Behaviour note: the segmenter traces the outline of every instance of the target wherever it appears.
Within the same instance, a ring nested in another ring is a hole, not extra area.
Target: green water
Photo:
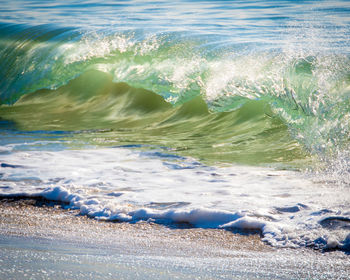
[[[98,28],[75,26],[31,25],[7,23],[0,23],[0,116],[2,120],[11,122],[17,130],[25,132],[59,132],[66,147],[73,148],[130,145],[138,145],[142,147],[161,147],[179,155],[190,156],[210,164],[231,163],[277,165],[281,167],[306,167],[314,160],[326,163],[332,158],[347,158],[350,126],[350,63],[346,42],[346,28],[335,31],[332,26],[302,25],[286,27],[280,37],[273,35],[278,25],[267,28],[271,34],[256,41],[247,33],[245,42],[234,40],[224,32],[188,32],[181,29],[170,29],[138,28]],[[303,44],[295,43],[293,35]],[[338,40],[330,40],[332,34]],[[260,19],[265,25],[267,19]]]
[[[160,96],[150,91],[131,87],[124,83],[114,83],[110,75],[96,71],[90,71],[56,90],[41,90],[25,96],[11,106],[5,106],[0,107],[0,113],[3,118],[15,122],[18,129],[22,130],[63,131],[79,131],[74,136],[75,140],[72,146],[77,149],[80,144],[87,145],[110,146],[134,144],[163,146],[180,155],[191,156],[206,162],[216,163],[235,162],[251,164],[256,164],[297,161],[305,158],[305,154],[300,146],[290,135],[287,128],[279,118],[270,116],[271,112],[268,103],[261,101],[249,101],[239,109],[231,112],[210,112],[207,105],[200,95],[181,105],[174,106],[167,102]]]

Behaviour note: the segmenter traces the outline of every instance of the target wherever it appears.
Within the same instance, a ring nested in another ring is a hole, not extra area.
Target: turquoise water
[[[67,3],[63,1],[0,1],[0,137],[2,161],[1,175],[3,195],[36,195],[71,203],[83,213],[97,218],[122,220],[149,219],[187,222],[196,226],[225,227],[250,227],[261,230],[267,242],[277,246],[324,246],[342,248],[348,246],[349,193],[350,49],[350,1],[171,1],[136,1],[108,2],[80,1]],[[298,221],[306,227],[292,239],[282,226],[273,227],[265,221],[277,221],[296,226],[289,215],[290,211],[299,213]],[[336,220],[336,237],[319,237],[316,233],[319,228],[327,228],[329,216]],[[312,199],[311,185],[332,198]],[[67,170],[80,170],[85,163],[87,167],[82,175],[70,174]],[[272,181],[271,168],[287,171],[288,175],[278,173]],[[217,219],[204,220],[203,215],[218,211]],[[248,220],[252,217],[265,217],[263,222]],[[211,191],[212,201],[201,197]],[[182,220],[172,213],[182,210]],[[233,206],[242,196],[251,197]],[[169,201],[169,194],[175,190],[176,196]],[[115,197],[109,206],[105,203],[111,196]],[[181,188],[185,181],[191,191]],[[305,222],[313,216],[312,227]],[[290,175],[290,186],[283,178]],[[51,169],[40,162],[52,163]],[[125,170],[115,177],[115,170]],[[283,239],[286,234],[293,245]],[[127,164],[132,161],[137,171]],[[254,168],[262,168],[258,176]],[[97,193],[95,198],[91,193],[92,189]],[[110,161],[118,166],[111,168]],[[278,197],[270,203],[271,196]],[[152,213],[155,207],[160,213]],[[193,218],[195,212],[201,217]]]

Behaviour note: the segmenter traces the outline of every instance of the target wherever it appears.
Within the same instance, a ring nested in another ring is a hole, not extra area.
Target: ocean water
[[[0,197],[38,197],[65,203],[65,207],[79,209],[81,214],[106,221],[134,222],[145,220],[177,227],[221,228],[243,233],[258,232],[266,243],[278,247],[305,247],[350,250],[350,162],[349,158],[350,104],[350,1],[102,1],[0,1]]]

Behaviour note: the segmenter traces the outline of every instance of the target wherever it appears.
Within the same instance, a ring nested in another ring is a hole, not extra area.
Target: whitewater
[[[20,1],[1,1],[0,24],[0,198],[35,198],[60,202],[67,209],[77,209],[79,213],[98,220],[135,223],[141,220],[179,228],[197,227],[227,230],[243,234],[257,233],[270,246],[292,248],[309,247],[317,249],[350,251],[350,194],[349,149],[350,101],[350,5],[348,1],[199,1],[151,2],[135,1],[98,3],[91,1],[80,3]]]

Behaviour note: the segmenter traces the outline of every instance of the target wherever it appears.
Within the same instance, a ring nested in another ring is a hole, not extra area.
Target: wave
[[[2,156],[1,197],[33,197],[62,202],[79,210],[81,214],[103,220],[124,221],[153,220],[160,223],[188,223],[192,226],[260,231],[265,241],[275,246],[288,247],[312,246],[316,248],[349,250],[347,188],[349,184],[350,58],[348,53],[327,48],[317,49],[292,48],[268,49],[257,46],[229,43],[223,38],[183,32],[88,30],[73,28],[57,28],[50,25],[30,26],[0,23],[0,123],[5,140],[0,152]],[[261,168],[232,166],[232,163],[271,166],[281,168],[314,168],[313,185],[301,180],[302,174]],[[54,152],[39,148],[47,144]],[[317,174],[320,166],[327,169]],[[133,146],[140,155],[135,157]]]
[[[149,33],[137,30],[118,32],[107,30],[93,31],[68,28],[57,29],[49,25],[33,27],[3,24],[0,28],[1,43],[0,62],[0,89],[1,113],[4,118],[15,120],[21,128],[32,129],[79,130],[86,129],[139,130],[135,135],[127,134],[128,140],[150,142],[178,148],[191,149],[201,146],[201,141],[206,143],[206,147],[220,150],[220,154],[229,153],[235,160],[242,155],[233,156],[232,151],[252,152],[255,161],[263,155],[267,162],[282,158],[282,162],[294,158],[305,158],[305,152],[323,159],[332,158],[334,154],[344,154],[348,150],[349,138],[350,56],[346,53],[296,49],[262,50],[229,44],[209,37],[177,32]],[[182,139],[194,139],[195,145],[181,145]],[[16,116],[9,117],[7,112],[16,110]],[[31,115],[29,121],[28,112],[35,110],[36,116]],[[15,104],[10,107],[4,104]]]
[[[113,83],[111,75],[98,71],[89,71],[56,90],[40,90],[24,96],[12,106],[1,106],[0,111],[2,117],[15,122],[18,129],[24,130],[57,131],[80,131],[74,136],[89,145],[107,146],[135,144],[146,145],[154,145],[171,148],[174,152],[206,161],[219,162],[236,162],[252,164],[295,161],[303,159],[305,155],[296,141],[289,136],[287,128],[279,119],[271,118],[268,114],[268,106],[266,102],[252,100],[243,105],[240,109],[230,112],[210,112],[208,106],[202,97],[198,96],[181,105],[174,106],[167,102],[159,95],[147,90],[131,87],[124,83]]]

